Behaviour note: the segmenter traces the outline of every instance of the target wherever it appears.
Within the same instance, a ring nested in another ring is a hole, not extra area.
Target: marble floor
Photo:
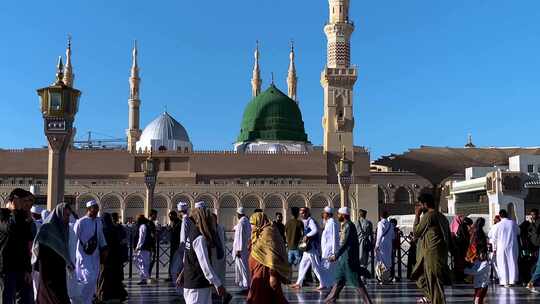
[[[160,282],[141,287],[135,284],[136,281],[127,281],[129,296],[129,303],[148,303],[152,304],[171,303],[185,303],[182,299],[175,294],[175,289],[170,283]],[[395,303],[416,303],[416,298],[420,296],[420,293],[412,282],[391,283],[391,285],[379,286],[372,282],[368,282],[368,289],[374,303],[382,303],[386,304]],[[512,304],[517,304],[540,303],[540,294],[534,294],[522,287],[507,288],[496,286],[492,286],[489,290],[488,299],[487,303]],[[293,290],[285,287],[286,296],[291,303],[322,303],[326,292],[316,292],[313,287],[306,286],[300,291]],[[472,285],[456,285],[451,288],[446,288],[447,303],[472,303]],[[340,298],[339,303],[362,303],[355,293],[352,289],[346,288]],[[234,295],[233,303],[245,303],[245,296],[237,295],[238,289],[233,287],[232,278],[228,277],[227,280],[228,291]],[[214,303],[220,303],[219,300]]]

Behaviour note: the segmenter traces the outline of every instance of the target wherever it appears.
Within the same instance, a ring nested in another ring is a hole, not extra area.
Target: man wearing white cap
[[[96,201],[93,200],[86,203],[87,210],[87,214],[76,221],[74,228],[78,240],[77,244],[76,259],[76,270],[77,278],[82,285],[82,304],[92,304],[96,290],[100,263],[100,252],[106,249],[107,244],[103,232],[103,228],[101,219],[97,217],[99,211],[99,207]]]
[[[340,247],[336,254],[328,259],[333,262],[337,260],[337,264],[335,274],[335,282],[330,293],[324,301],[327,304],[336,303],[340,293],[345,286],[347,284],[356,289],[362,298],[364,303],[370,304],[372,303],[360,275],[359,244],[356,227],[350,220],[350,210],[346,207],[341,207],[338,212],[338,219],[341,223],[340,238]]]
[[[321,238],[322,259],[321,266],[322,271],[321,272],[322,278],[325,283],[321,282],[321,286],[332,286],[334,282],[335,263],[330,262],[328,259],[330,256],[334,256],[337,252],[339,247],[339,227],[337,223],[333,217],[333,209],[329,207],[325,207],[323,212],[322,217],[325,223]]]
[[[309,208],[305,207],[300,209],[300,214],[303,220],[304,228],[304,240],[308,245],[305,249],[300,262],[297,283],[291,286],[293,289],[299,289],[301,288],[309,267],[311,266],[320,283],[319,289],[323,289],[327,287],[325,284],[326,282],[321,274],[322,270],[321,266],[320,251],[320,230],[315,220],[311,216]]]
[[[235,283],[241,288],[244,293],[249,290],[250,279],[248,261],[249,252],[248,251],[248,246],[251,239],[251,225],[247,217],[245,215],[244,207],[239,207],[237,210],[238,222],[234,229],[235,233],[233,245],[233,252],[235,255]]]

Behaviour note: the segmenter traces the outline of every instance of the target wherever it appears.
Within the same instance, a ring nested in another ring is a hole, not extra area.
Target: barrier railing
[[[410,279],[412,270],[416,261],[416,245],[411,234],[405,235],[402,231],[398,231],[399,241],[399,246],[394,246],[392,254],[393,265],[391,270],[393,278],[397,280]],[[170,234],[166,227],[162,227],[156,231],[156,243],[153,266],[151,274],[157,279],[164,275],[168,276],[170,257],[170,245],[169,240]],[[129,260],[126,264],[128,277],[133,278],[134,255],[134,250],[137,240],[134,239],[135,234],[130,227],[125,227],[128,231],[129,245]],[[226,243],[225,248],[227,272],[234,271],[234,254],[232,248],[232,234],[226,237]],[[370,253],[368,260],[369,270],[373,275],[375,272],[375,252],[374,248]],[[452,258],[449,254],[449,265],[452,270],[453,268]],[[397,245],[397,241],[394,243]]]

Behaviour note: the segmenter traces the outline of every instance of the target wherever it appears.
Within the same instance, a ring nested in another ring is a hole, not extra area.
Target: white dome
[[[147,125],[143,131],[139,141],[136,144],[137,150],[149,150],[151,149],[155,151],[166,150],[188,152],[192,151],[192,145],[186,130],[183,126],[166,112],[164,112],[157,118]]]

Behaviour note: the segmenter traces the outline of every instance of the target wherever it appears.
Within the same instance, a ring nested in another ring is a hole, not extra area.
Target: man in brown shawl
[[[412,274],[412,279],[416,280],[418,286],[423,292],[426,297],[419,299],[419,303],[445,304],[444,285],[450,284],[450,271],[448,267],[448,253],[450,236],[449,223],[445,216],[441,213],[435,210],[435,202],[432,194],[421,194],[418,199],[419,204],[415,210],[414,235],[418,242],[417,262]]]
[[[290,268],[287,257],[285,242],[276,224],[271,222],[264,213],[258,212],[251,215],[250,222],[253,228],[252,232],[251,251],[249,262],[251,273],[251,286],[246,303],[250,304],[254,303],[261,304],[285,304],[289,303],[283,293],[281,283],[288,283],[288,279],[290,274]]]

